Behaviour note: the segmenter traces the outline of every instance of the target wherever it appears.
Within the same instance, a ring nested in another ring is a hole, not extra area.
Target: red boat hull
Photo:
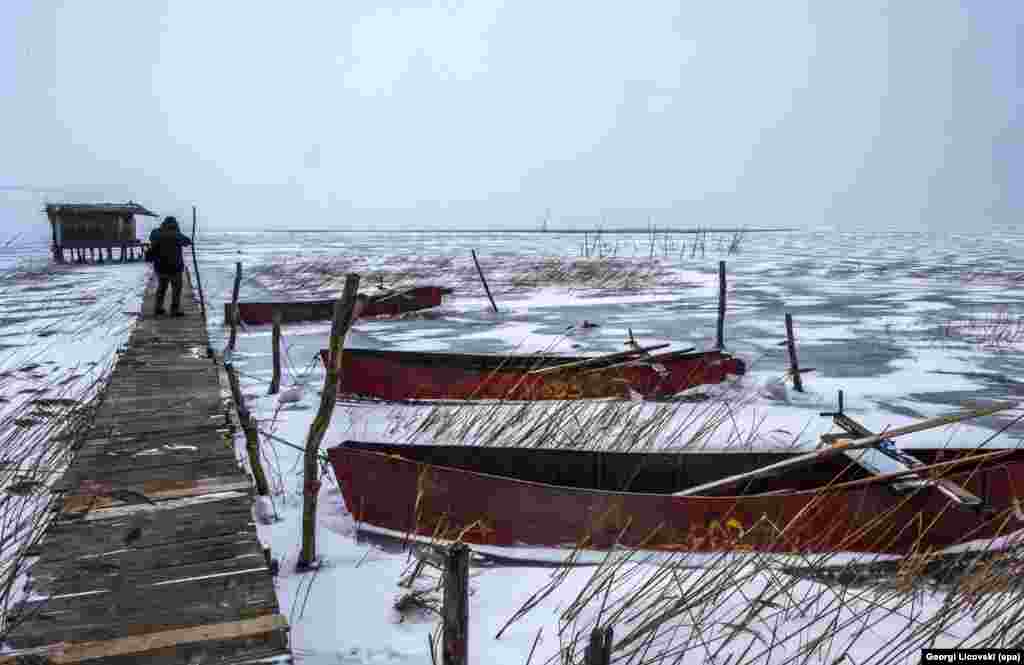
[[[580,357],[550,356],[507,356],[344,349],[338,389],[340,394],[354,394],[388,400],[435,399],[488,399],[533,400],[628,397],[631,391],[648,398],[671,396],[691,387],[722,382],[728,374],[741,375],[746,371],[743,361],[720,351],[692,353],[668,353],[653,357],[666,369],[666,376],[645,365],[612,368],[601,372],[590,372],[601,365],[543,375],[531,375],[526,373],[531,369],[580,361]],[[327,364],[328,350],[321,350],[321,358]]]
[[[411,446],[347,442],[327,451],[348,510],[359,523],[406,534],[492,546],[562,547],[580,544],[589,549],[605,549],[616,545],[634,548],[704,552],[738,550],[805,553],[843,551],[901,554],[1003,535],[1024,528],[1024,518],[1016,504],[1015,487],[1024,488],[1024,453],[1014,451],[994,462],[968,462],[947,476],[987,499],[994,511],[984,515],[950,506],[940,493],[929,488],[909,497],[895,494],[885,484],[866,480],[846,489],[823,490],[832,478],[850,479],[862,473],[833,458],[777,478],[758,481],[755,494],[727,497],[671,496],[671,491],[791,456],[782,452],[640,454],[454,446]],[[968,451],[914,450],[926,462]]]
[[[274,309],[280,310],[283,322],[288,323],[308,321],[332,320],[336,298],[326,300],[281,302],[254,302],[238,303],[240,318],[245,324],[256,325],[272,323]],[[392,315],[434,307],[441,305],[443,296],[452,293],[451,289],[433,286],[416,287],[400,294],[388,293],[372,296],[362,312],[361,317]],[[225,320],[229,320],[230,303],[225,303]]]

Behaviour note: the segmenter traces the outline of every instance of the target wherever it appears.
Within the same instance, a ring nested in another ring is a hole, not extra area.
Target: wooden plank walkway
[[[206,355],[208,336],[187,278],[182,299],[185,318],[153,318],[155,279],[146,288],[143,315],[120,356],[93,424],[60,484],[68,491],[58,516],[48,528],[32,571],[32,592],[49,598],[16,607],[10,618],[21,621],[7,639],[16,651],[41,649],[50,660],[0,656],[0,663],[35,662],[72,663],[84,661],[90,665],[291,663],[286,621],[279,613],[273,581],[255,529],[251,480],[240,468],[233,448],[229,411],[232,406],[222,396],[219,369]],[[142,492],[152,504],[124,492]],[[64,641],[63,655],[51,646]]]

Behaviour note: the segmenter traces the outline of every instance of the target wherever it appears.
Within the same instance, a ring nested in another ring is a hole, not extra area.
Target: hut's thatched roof
[[[154,217],[159,216],[131,200],[126,203],[98,203],[94,204],[76,203],[47,203],[45,209],[48,215],[59,213],[84,214],[105,214],[121,216],[134,215],[140,215]]]

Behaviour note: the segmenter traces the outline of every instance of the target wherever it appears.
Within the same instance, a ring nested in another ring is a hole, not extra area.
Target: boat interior
[[[424,366],[437,366],[475,371],[493,371],[499,369],[510,371],[530,370],[587,360],[587,356],[572,356],[535,354],[519,355],[478,354],[387,350],[375,349],[346,349],[344,355],[355,358],[376,358],[398,362],[405,364]],[[717,351],[692,351],[682,350],[660,354],[653,354],[652,358],[660,362],[675,360],[699,359],[706,355],[711,359],[731,356]],[[622,362],[629,359],[619,357],[591,363],[588,367],[595,368]]]

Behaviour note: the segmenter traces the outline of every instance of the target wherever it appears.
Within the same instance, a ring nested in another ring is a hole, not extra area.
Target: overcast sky
[[[1021,118],[1024,4],[1018,0],[878,0],[606,2],[539,1],[381,4],[369,2],[147,2],[8,0],[0,3],[0,223],[9,229],[44,223],[39,204],[49,199],[135,199],[163,214],[183,212],[195,202],[207,228],[445,226],[534,226],[549,207],[553,226],[605,220],[605,225],[633,224],[734,225],[959,230],[1017,223],[1024,208],[1024,122]]]

